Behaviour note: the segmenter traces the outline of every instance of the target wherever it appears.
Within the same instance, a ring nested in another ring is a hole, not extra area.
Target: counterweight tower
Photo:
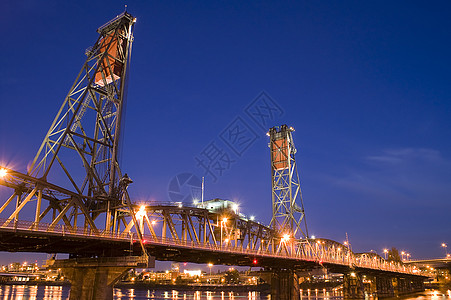
[[[302,239],[308,238],[308,233],[298,172],[295,157],[296,149],[293,140],[292,134],[293,128],[286,125],[278,127],[274,127],[269,130],[268,135],[270,137],[271,167],[272,191],[272,217],[270,226],[282,237],[288,235],[293,238]]]
[[[6,185],[15,189],[14,193],[0,209],[0,214],[16,198],[15,210],[1,226],[5,226],[18,217],[19,212],[27,203],[36,202],[36,208],[34,227],[44,220],[55,226],[60,222],[71,229],[81,228],[95,231],[102,222],[108,231],[115,231],[126,213],[125,208],[132,209],[126,189],[131,180],[127,176],[122,174],[118,162],[122,123],[124,113],[126,96],[128,69],[133,38],[133,29],[136,19],[128,13],[124,12],[96,30],[99,35],[94,45],[86,50],[87,58],[63,102],[26,174],[10,171]],[[41,200],[48,200],[48,207],[41,209]]]

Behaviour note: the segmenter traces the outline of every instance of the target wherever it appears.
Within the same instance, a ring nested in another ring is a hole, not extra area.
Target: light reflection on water
[[[0,285],[0,299],[5,300],[9,299],[26,300],[54,300],[52,299],[64,300],[69,298],[69,287],[55,286],[38,286],[16,285]]]
[[[218,291],[214,292],[208,291],[191,291],[161,290],[133,289],[122,289],[114,288],[114,300],[142,300],[146,299],[153,300],[161,300],[165,299],[176,300],[259,300],[269,300],[270,296],[266,295],[262,295],[258,292],[254,291],[244,292],[230,292]],[[20,300],[69,300],[70,286],[49,286],[15,285],[0,285],[0,300],[7,300],[11,299]]]
[[[167,299],[174,300],[239,300],[269,300],[270,296],[265,294],[265,295],[255,291],[244,292],[214,291],[216,292],[208,291],[187,291],[165,290],[146,290],[124,289],[116,289],[114,291],[114,299],[119,300],[144,299],[159,300]]]
[[[114,300],[162,300],[166,299],[175,300],[269,300],[271,296],[254,291],[244,292],[214,291],[216,292],[206,291],[189,291],[138,289],[122,289],[114,288]],[[38,286],[16,285],[0,285],[0,300],[7,300],[11,299],[24,300],[65,300],[69,299],[70,286]],[[343,299],[341,292],[336,291],[310,290],[312,291],[303,290],[300,300],[339,300]],[[436,290],[428,290],[428,291],[417,293],[413,295],[396,298],[402,300],[442,300],[451,299],[451,289],[445,292],[441,292]],[[366,297],[366,299],[378,299],[375,297]]]

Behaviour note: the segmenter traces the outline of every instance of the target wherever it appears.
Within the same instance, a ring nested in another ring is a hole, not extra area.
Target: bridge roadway
[[[408,265],[413,265],[418,267],[420,268],[424,268],[431,267],[437,269],[446,269],[451,270],[451,257],[446,257],[448,258],[434,259],[414,260],[406,262],[404,263]]]
[[[226,265],[251,266],[305,270],[321,267],[326,268],[332,272],[343,273],[348,273],[352,270],[361,271],[367,274],[419,276],[419,271],[415,266],[398,264],[386,261],[379,256],[368,253],[356,254],[349,251],[346,253],[338,243],[329,240],[319,239],[311,239],[295,246],[298,250],[294,251],[293,247],[288,244],[287,251],[274,251],[261,249],[252,249],[230,245],[197,242],[149,235],[143,235],[143,242],[146,249],[156,260],[201,263],[210,263]],[[137,255],[141,254],[141,248],[134,232],[118,233],[105,231],[89,232],[81,228],[77,229],[69,228],[63,225],[52,226],[42,222],[36,225],[31,222],[18,220],[11,222],[6,226],[0,227],[0,251],[25,252],[66,253],[87,256],[99,255],[104,256],[114,256]],[[5,220],[0,218],[0,224],[5,224]],[[334,244],[338,247],[329,246]]]

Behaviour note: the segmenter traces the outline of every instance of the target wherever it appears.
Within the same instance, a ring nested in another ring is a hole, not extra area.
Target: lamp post
[[[445,257],[448,257],[447,246],[447,244],[446,243],[442,243],[442,245],[441,245],[445,250]]]
[[[208,263],[208,266],[210,270],[210,278],[211,276],[211,272],[213,264],[212,263]],[[211,281],[211,278],[210,279]]]
[[[221,243],[221,249],[223,246],[223,225],[225,228],[226,221],[227,223],[227,219],[225,216],[221,222],[221,235],[220,239]]]
[[[388,249],[384,249],[383,251],[384,253],[385,259],[387,259]]]

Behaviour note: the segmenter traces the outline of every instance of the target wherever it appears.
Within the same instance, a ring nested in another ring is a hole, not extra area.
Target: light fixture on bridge
[[[290,235],[288,234],[284,234],[281,240],[281,242],[288,242],[290,238]]]
[[[250,220],[253,221],[255,220],[255,216],[250,216]]]
[[[136,217],[139,219],[143,218],[145,214],[145,205],[141,205],[139,210],[136,214]]]
[[[237,206],[239,205],[235,203],[236,204],[233,204],[232,209],[236,215],[237,212],[238,213],[239,206]]]
[[[0,168],[0,178],[1,178],[5,177],[8,173],[6,169],[2,168]]]

